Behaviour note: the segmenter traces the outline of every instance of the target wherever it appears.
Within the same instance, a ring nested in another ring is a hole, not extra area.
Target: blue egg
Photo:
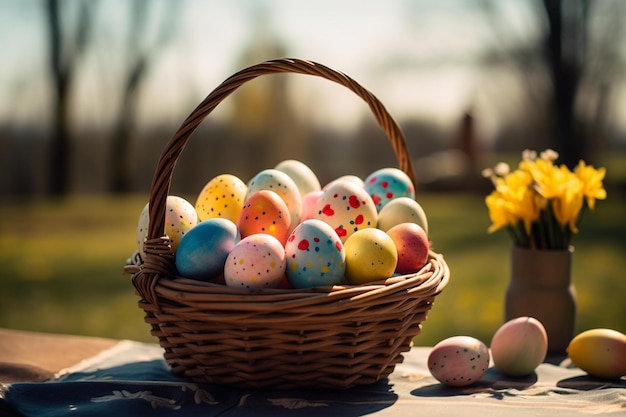
[[[285,246],[286,260],[286,272],[287,280],[293,288],[306,288],[337,285],[343,282],[345,269],[345,252],[342,242],[333,228],[323,221],[316,219],[310,219],[302,222],[295,228],[289,237]]]
[[[364,184],[366,190],[376,205],[378,212],[390,201],[398,197],[406,197],[415,198],[415,189],[409,176],[404,172],[397,168],[382,168],[372,173],[365,179]]]
[[[224,266],[228,255],[240,239],[236,224],[226,218],[211,218],[197,224],[184,235],[179,244],[176,254],[176,266],[180,275],[187,278],[208,281],[215,281],[223,274]]]

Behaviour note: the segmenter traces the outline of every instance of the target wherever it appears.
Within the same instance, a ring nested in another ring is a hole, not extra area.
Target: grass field
[[[0,205],[0,327],[152,341],[128,277],[120,273],[125,260],[135,249],[135,227],[138,215],[146,202],[147,196],[121,197],[75,197],[59,202],[44,201],[30,204],[5,203]],[[451,270],[451,283],[438,298],[415,342],[419,345],[431,345],[446,337],[459,334],[472,335],[488,343],[494,331],[502,323],[504,291],[508,281],[510,241],[505,233],[487,235],[488,218],[481,194],[421,194],[419,200],[429,216],[430,236],[436,251],[444,254]],[[626,256],[626,196],[609,190],[609,199],[598,203],[595,213],[585,218],[580,234],[574,240],[575,248],[573,278],[579,296],[578,331],[595,327],[607,327],[626,332]]]

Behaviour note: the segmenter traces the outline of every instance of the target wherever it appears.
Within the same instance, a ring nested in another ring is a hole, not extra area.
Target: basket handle
[[[318,63],[292,58],[283,58],[263,62],[246,68],[232,75],[224,81],[201,102],[184,121],[164,149],[158,164],[152,181],[149,204],[149,222],[148,239],[157,239],[164,235],[164,223],[166,207],[166,200],[170,190],[171,180],[176,161],[187,143],[191,135],[208,114],[216,108],[218,104],[236,90],[241,85],[261,75],[280,73],[291,73],[306,74],[321,77],[345,86],[365,101],[392,145],[400,169],[405,172],[416,187],[416,180],[413,167],[402,131],[383,105],[374,95],[348,76]]]

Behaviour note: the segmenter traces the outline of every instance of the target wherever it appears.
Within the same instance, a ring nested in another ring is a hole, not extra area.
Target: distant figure
[[[476,171],[478,155],[477,142],[474,119],[469,110],[463,117],[461,121],[459,135],[457,139],[456,147],[466,156],[470,171],[471,173]]]

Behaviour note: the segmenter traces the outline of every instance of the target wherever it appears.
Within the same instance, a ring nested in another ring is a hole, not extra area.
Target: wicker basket
[[[366,102],[392,145],[401,169],[416,181],[402,132],[378,99],[348,76],[316,63],[294,59],[278,59],[251,66],[231,76],[209,94],[182,124],[163,151],[154,176],[150,195],[149,230],[144,246],[145,258],[137,264],[129,263],[126,268],[140,297],[139,305],[146,313],[145,319],[164,350],[164,356],[173,373],[201,382],[243,387],[288,389],[302,387],[327,388],[347,388],[376,382],[387,377],[402,360],[402,353],[408,351],[436,297],[449,282],[449,270],[442,256],[431,251],[428,263],[419,272],[363,285],[327,287],[301,290],[291,289],[264,289],[253,293],[220,285],[178,277],[167,236],[163,236],[166,201],[175,164],[193,131],[218,104],[241,85],[261,75],[280,73],[296,73],[318,76],[345,86]]]

